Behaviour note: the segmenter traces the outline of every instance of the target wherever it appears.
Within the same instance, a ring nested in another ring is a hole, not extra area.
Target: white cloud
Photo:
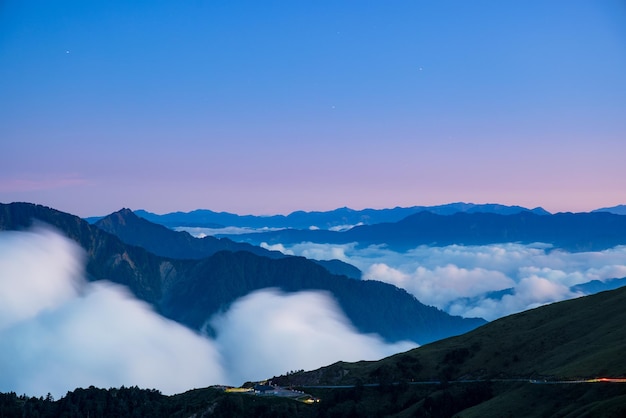
[[[594,280],[604,281],[608,279],[615,278],[621,278],[626,277],[626,265],[612,264],[614,265],[606,265],[599,267],[590,267],[586,272],[587,279]]]
[[[130,297],[122,287],[104,283],[95,283],[87,286],[86,293],[66,303],[31,320],[15,324],[1,333],[0,349],[3,374],[0,380],[2,390],[39,395],[51,392],[57,397],[74,388],[92,385],[103,387],[130,385],[159,389],[167,393],[181,392],[194,387],[203,387],[224,379],[217,351],[211,342],[184,327],[156,315],[149,306]]]
[[[294,255],[294,251],[288,250],[281,244],[275,244],[271,245],[265,242],[262,242],[259,246],[263,248],[272,251],[278,251],[286,255]]]
[[[328,260],[335,259],[343,261],[348,261],[349,257],[348,253],[354,252],[355,244],[320,244],[308,242],[303,242],[305,243],[296,244],[289,247],[286,247],[281,244],[274,244],[280,246],[285,254],[296,255],[317,260]]]
[[[82,254],[73,243],[49,230],[41,228],[36,232],[3,232],[0,242],[0,329],[19,321],[31,318],[43,310],[55,308],[74,296],[83,274]]]
[[[95,385],[102,387],[133,385],[160,389],[168,394],[210,384],[224,378],[217,351],[211,342],[187,329],[154,313],[148,305],[135,299],[122,287],[105,282],[87,283],[81,278],[82,258],[76,244],[53,232],[44,231],[0,233],[0,250],[0,281],[3,325],[0,332],[0,391],[13,391],[35,395],[51,393],[57,397],[74,388]],[[4,304],[14,298],[20,303]]]
[[[283,251],[315,259],[337,258],[354,265],[362,270],[364,279],[383,281],[405,289],[424,303],[436,306],[452,314],[469,317],[479,316],[490,320],[536,306],[582,295],[568,290],[572,286],[591,281],[626,277],[626,246],[618,246],[604,251],[571,253],[553,248],[549,244],[537,243],[527,245],[512,243],[475,246],[454,245],[439,247],[421,246],[403,253],[395,252],[383,246],[360,247],[355,243],[340,245],[334,244],[300,243],[284,247]],[[489,296],[489,292],[498,291],[511,288],[510,294],[500,297]]]
[[[329,294],[309,291],[292,294],[285,294],[273,289],[265,289],[251,294],[237,301],[227,313],[212,320],[212,324],[217,332],[216,344],[221,348],[225,363],[229,365],[231,383],[240,384],[246,379],[261,379],[293,370],[305,369],[309,370],[333,363],[340,359],[345,361],[374,360],[416,347],[414,342],[386,343],[377,335],[362,335],[354,328]]]
[[[548,279],[536,276],[531,276],[522,279],[516,286],[513,293],[505,295],[500,299],[496,300],[489,298],[482,298],[473,303],[469,304],[462,300],[457,301],[450,306],[449,313],[471,317],[476,316],[491,320],[510,314],[534,308],[549,303],[582,296],[581,293],[572,292],[567,286],[551,281]]]
[[[225,236],[267,232],[280,230],[284,228],[274,228],[264,227],[260,228],[244,227],[236,227],[232,226],[220,228],[192,227],[180,226],[171,228],[176,231],[185,231],[197,238],[202,238],[208,236],[224,235]]]
[[[371,266],[364,274],[363,279],[383,281],[404,289],[415,296],[423,303],[445,309],[451,301],[463,297],[473,297],[489,291],[506,289],[514,286],[515,282],[501,272],[479,268],[466,269],[450,264],[443,266],[438,266],[431,270],[420,266],[412,273],[404,273],[379,262]]]
[[[328,230],[338,232],[346,231],[351,229],[357,226],[361,226],[364,225],[363,222],[359,222],[359,223],[351,225],[350,224],[340,225],[335,226],[328,228]]]
[[[230,310],[212,320],[217,332],[215,341],[200,335],[155,313],[149,305],[136,299],[123,287],[102,281],[89,283],[84,280],[82,251],[71,241],[49,230],[25,232],[0,232],[0,390],[40,396],[49,392],[58,398],[74,388],[90,386],[110,387],[135,385],[158,389],[166,393],[178,393],[192,388],[220,384],[240,384],[246,380],[267,378],[290,370],[315,368],[341,360],[376,359],[415,347],[415,343],[386,344],[379,336],[359,334],[329,295],[317,292],[282,294],[274,290],[259,291],[235,302]]]

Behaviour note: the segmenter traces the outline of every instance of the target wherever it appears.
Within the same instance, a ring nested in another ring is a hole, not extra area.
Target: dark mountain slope
[[[201,239],[195,238],[188,233],[174,231],[164,226],[153,223],[136,215],[130,209],[123,209],[99,220],[94,225],[103,230],[117,236],[124,242],[128,244],[140,246],[155,254],[160,256],[181,259],[198,259],[206,257],[220,251],[248,251],[253,252],[258,251],[262,256],[275,257],[280,255],[246,243],[237,243],[227,238],[219,239],[210,236]]]
[[[219,239],[211,236],[196,238],[185,232],[178,232],[161,225],[153,223],[138,216],[129,209],[123,209],[105,217],[93,224],[97,227],[116,236],[128,244],[139,246],[159,256],[180,259],[199,259],[207,257],[221,251],[244,251],[270,258],[283,258],[287,256],[277,251],[270,251],[263,248],[246,243],[239,243],[226,238]],[[310,260],[321,265],[333,274],[345,275],[351,278],[360,279],[362,273],[358,268],[338,260]]]
[[[276,383],[299,385],[345,385],[356,384],[356,388],[339,390],[307,388],[314,396],[335,396],[327,414],[345,414],[352,410],[361,411],[354,416],[372,416],[378,414],[399,417],[423,416],[458,417],[532,417],[543,416],[578,417],[626,417],[626,383],[592,381],[598,378],[626,378],[626,363],[622,360],[626,347],[626,329],[623,325],[626,320],[626,287],[590,296],[556,303],[499,319],[464,335],[439,341],[374,362],[338,363],[314,371],[297,373],[272,379]],[[585,383],[545,383],[572,380],[593,380]],[[412,381],[420,382],[433,381],[441,384],[423,384],[391,383]],[[362,385],[368,383],[381,385],[369,390]]]
[[[331,380],[335,383],[353,383],[359,380],[366,382],[375,380],[378,370],[386,370],[393,380],[407,379],[420,380],[443,379],[449,380],[470,379],[507,379],[514,378],[547,380],[626,376],[626,364],[623,360],[623,354],[626,350],[626,329],[623,325],[626,320],[626,287],[589,296],[552,304],[499,319],[466,334],[435,342],[410,351],[375,362],[343,363],[331,367],[343,369],[342,377],[338,379],[334,375],[318,371],[301,374],[303,381],[319,383]]]
[[[482,320],[460,318],[442,314],[440,310],[417,303],[416,299],[405,291],[381,282],[369,281],[342,280],[328,274],[322,267],[314,266],[305,258],[295,257],[272,260],[249,253],[221,252],[196,264],[186,278],[175,285],[163,303],[163,310],[166,315],[193,328],[199,329],[211,313],[226,309],[231,301],[247,294],[253,289],[276,287],[288,292],[307,290],[328,290],[337,300],[342,309],[361,332],[379,333],[389,340],[400,340],[411,334],[414,341],[427,342],[441,338],[447,333],[459,334],[482,324]]]
[[[344,232],[300,230],[286,230],[255,234],[242,235],[236,238],[247,242],[292,243],[307,241],[322,243],[342,243],[357,242],[361,245],[384,244],[398,250],[403,250],[421,245],[448,245],[452,244],[479,245],[508,242],[520,242],[524,243],[541,242],[550,243],[557,247],[572,251],[600,250],[626,243],[626,217],[608,213],[560,213],[552,215],[539,215],[529,212],[507,215],[488,213],[458,213],[447,216],[439,215],[428,212],[420,212],[395,223],[387,223],[359,226]]]
[[[541,216],[526,212],[513,215],[501,215],[485,213],[459,213],[448,216],[437,215],[427,212],[420,212],[394,224],[382,224],[358,228],[345,234],[359,243],[368,236],[373,240],[384,242],[392,241],[395,246],[405,247],[417,245],[447,245],[454,244],[477,245],[506,242],[540,242],[553,243],[556,247],[572,250],[595,250],[608,248],[626,242],[626,217],[603,213],[592,214],[588,213],[563,213]]]
[[[161,271],[169,270],[162,267],[170,264],[167,260],[158,258],[142,248],[125,244],[116,237],[93,226],[78,217],[43,206],[26,203],[13,203],[9,204],[0,204],[0,230],[18,230],[27,228],[40,221],[56,228],[69,238],[75,241],[86,251],[87,259],[86,270],[89,280],[109,280],[127,286],[139,298],[156,305],[163,295],[163,283],[169,276]]]
[[[197,260],[179,260],[157,256],[141,248],[123,243],[116,237],[74,216],[42,206],[25,203],[0,204],[0,230],[13,230],[28,227],[37,219],[57,228],[82,246],[87,254],[87,271],[90,280],[108,280],[128,286],[135,295],[151,304],[164,315],[196,328],[218,309],[229,306],[237,297],[268,286],[294,291],[305,289],[317,289],[331,292],[350,319],[363,332],[375,332],[388,339],[409,339],[420,342],[457,334],[482,325],[483,320],[454,317],[421,303],[404,291],[383,283],[373,284],[333,275],[320,266],[304,258],[292,257],[280,259],[271,259],[246,252],[219,252],[208,258]],[[383,318],[390,318],[397,321],[389,323],[374,318],[369,324],[373,308],[378,308],[377,315]],[[369,290],[377,286],[377,291]]]

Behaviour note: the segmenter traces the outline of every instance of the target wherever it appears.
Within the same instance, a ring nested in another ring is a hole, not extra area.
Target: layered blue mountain
[[[235,239],[251,243],[266,242],[272,244],[280,243],[285,244],[305,242],[342,244],[356,242],[362,246],[382,244],[397,250],[405,250],[422,245],[441,246],[454,244],[467,245],[482,245],[509,242],[529,243],[538,242],[549,243],[555,247],[571,251],[595,251],[609,248],[626,243],[626,216],[603,212],[585,213],[560,213],[549,215],[540,215],[527,211],[509,215],[490,213],[470,213],[460,212],[450,215],[440,215],[426,211],[409,216],[398,222],[358,226],[346,231],[339,232],[324,230],[303,230],[289,229],[260,233],[239,235]]]
[[[176,212],[160,215],[141,210],[134,212],[139,216],[152,222],[170,227],[178,227],[182,226],[193,227],[219,228],[227,226],[257,228],[284,228],[307,229],[313,226],[323,229],[337,228],[362,224],[367,225],[386,222],[396,222],[410,215],[423,211],[427,211],[443,215],[449,215],[460,212],[473,213],[479,212],[505,214],[514,214],[522,212],[531,212],[540,215],[546,215],[550,213],[541,208],[529,209],[519,206],[509,206],[497,204],[477,204],[461,202],[435,206],[427,206],[399,207],[387,209],[374,209],[354,210],[346,207],[324,212],[314,211],[310,212],[296,211],[286,216],[282,215],[263,216],[243,215],[201,209],[189,212]],[[86,219],[90,222],[96,222],[101,217],[95,217]]]
[[[614,279],[603,280],[605,281],[595,280],[591,281],[572,286],[569,289],[575,292],[581,292],[585,294],[592,294],[597,293],[603,291],[614,290],[626,286],[626,278],[612,278]]]
[[[601,208],[595,210],[592,212],[607,212],[620,215],[626,215],[626,205],[617,205],[617,206]]]
[[[183,231],[174,231],[162,225],[156,224],[139,217],[129,209],[123,209],[102,218],[93,224],[99,228],[116,236],[128,244],[142,247],[154,254],[165,257],[180,259],[199,259],[207,257],[221,251],[245,251],[262,256],[275,259],[288,257],[282,252],[272,251],[246,243],[239,243],[226,238],[217,238],[210,236],[196,238]],[[331,273],[350,277],[356,279],[361,279],[362,272],[357,268],[339,260],[311,260],[327,269]]]
[[[226,310],[237,299],[255,290],[272,287],[291,292],[306,290],[321,290],[331,294],[358,330],[365,333],[377,333],[388,341],[409,340],[424,343],[463,333],[485,323],[483,319],[468,319],[452,316],[436,308],[424,305],[407,292],[386,283],[354,280],[344,276],[332,274],[320,265],[301,257],[269,258],[246,251],[219,251],[208,257],[199,259],[181,259],[159,256],[141,247],[125,243],[117,237],[75,216],[46,207],[27,203],[0,204],[0,230],[19,230],[30,227],[35,222],[42,222],[52,226],[76,242],[85,250],[87,259],[86,271],[88,280],[108,280],[127,286],[136,297],[149,303],[161,314],[198,331],[213,314]]]

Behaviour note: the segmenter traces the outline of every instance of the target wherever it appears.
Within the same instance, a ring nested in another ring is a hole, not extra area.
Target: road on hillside
[[[522,382],[534,384],[578,384],[601,383],[626,383],[626,378],[601,377],[600,378],[573,380],[546,380],[522,378],[510,379],[470,379],[454,380],[445,382],[449,384],[456,383],[476,383],[499,382]],[[305,388],[330,389],[346,389],[358,387],[357,385],[305,385],[297,387]],[[441,385],[443,382],[436,380],[431,380],[429,381],[394,382],[390,385],[410,384],[408,385]],[[381,383],[370,383],[360,385],[358,386],[367,387],[377,387],[381,385]]]

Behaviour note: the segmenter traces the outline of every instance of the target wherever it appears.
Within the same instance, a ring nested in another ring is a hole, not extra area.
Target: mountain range
[[[356,227],[354,231],[296,230],[289,229],[264,233],[236,235],[233,239],[247,239],[255,243],[266,241],[273,243],[291,242],[290,236],[294,236],[293,242],[309,241],[332,242],[334,237],[349,236],[348,241],[356,240],[360,243],[381,244],[394,248],[413,248],[427,242],[431,245],[445,245],[449,244],[505,242],[514,237],[521,241],[531,242],[556,238],[552,243],[555,247],[577,250],[610,247],[622,238],[619,228],[613,228],[613,224],[623,221],[623,217],[603,213],[591,214],[579,214],[563,213],[552,215],[535,216],[529,212],[507,215],[459,212],[451,215],[437,215],[427,212],[421,212],[396,223]],[[181,231],[177,232],[166,227],[147,221],[128,209],[124,209],[99,220],[94,225],[117,236],[126,243],[143,247],[158,255],[175,258],[200,258],[211,255],[220,250],[245,251],[272,258],[285,258],[281,252],[267,250],[244,242],[236,242],[228,238],[217,238],[209,236],[199,239]],[[569,288],[573,292],[588,294],[620,287],[626,279],[615,279],[578,284]],[[338,260],[310,260],[323,266],[332,273],[360,279],[361,273],[356,267]],[[513,293],[513,288],[489,293],[490,298],[496,300]],[[408,237],[403,243],[402,237]]]
[[[585,213],[560,213],[549,215],[540,215],[527,211],[507,215],[479,212],[474,213],[458,212],[451,215],[439,215],[426,210],[406,217],[398,222],[357,226],[345,231],[287,229],[238,235],[235,239],[251,243],[266,242],[272,244],[284,244],[304,242],[342,244],[356,242],[363,246],[384,244],[393,249],[401,251],[417,247],[421,245],[442,246],[454,244],[467,245],[481,245],[510,242],[530,243],[539,242],[552,244],[556,248],[572,251],[593,251],[606,249],[618,245],[626,244],[626,216],[603,212]]]
[[[450,315],[438,309],[420,303],[415,297],[396,287],[382,282],[354,280],[345,276],[332,274],[324,267],[302,257],[288,257],[272,258],[245,251],[218,251],[206,257],[196,259],[179,254],[182,258],[159,256],[139,246],[127,244],[117,237],[75,216],[42,206],[26,203],[0,204],[0,230],[13,230],[27,228],[35,222],[42,222],[55,228],[78,243],[85,250],[87,257],[86,269],[89,280],[109,280],[127,286],[135,296],[149,303],[161,314],[198,331],[212,315],[226,310],[237,299],[259,289],[278,288],[284,291],[318,290],[330,292],[357,329],[364,333],[376,333],[389,341],[410,340],[423,343],[462,333],[485,323],[483,319],[467,319]],[[167,241],[169,234],[161,230],[164,246],[175,246],[185,235],[177,235],[175,241]],[[111,217],[119,219],[125,215],[132,221],[120,223],[126,225],[135,225],[136,219],[128,216],[130,211],[123,211]],[[138,224],[149,230],[157,229],[140,221]]]
[[[285,258],[285,255],[277,251],[272,251],[246,243],[236,242],[228,238],[216,238],[212,236],[208,236],[201,238],[195,238],[185,231],[175,231],[162,225],[153,223],[137,215],[129,209],[123,209],[98,220],[93,224],[99,228],[114,235],[127,244],[141,247],[158,256],[180,259],[201,259],[212,255],[220,251],[246,251],[257,255],[274,259]],[[327,269],[331,273],[346,276],[357,279],[361,279],[361,272],[358,268],[338,260],[311,260]]]
[[[479,213],[515,214],[522,212],[530,212],[540,215],[546,215],[550,213],[541,208],[528,209],[520,206],[509,206],[497,204],[478,204],[458,202],[443,205],[402,207],[383,209],[370,209],[356,210],[345,207],[323,212],[317,211],[308,212],[304,211],[298,211],[285,215],[258,216],[252,215],[241,215],[225,212],[216,212],[205,209],[200,209],[189,212],[176,212],[160,215],[143,210],[134,211],[137,215],[152,222],[171,227],[193,227],[222,228],[228,226],[254,228],[283,228],[306,229],[313,227],[328,229],[350,227],[359,224],[373,224],[387,222],[396,222],[410,215],[423,211],[427,211],[442,215],[448,215],[460,212],[471,213]],[[103,217],[92,217],[85,220],[93,223]]]

